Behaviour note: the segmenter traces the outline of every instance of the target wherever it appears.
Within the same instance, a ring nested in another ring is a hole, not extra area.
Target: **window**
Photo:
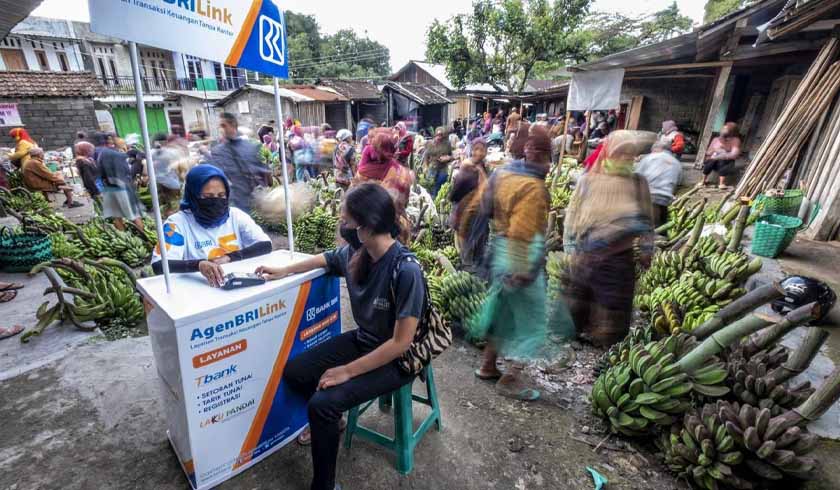
[[[0,49],[0,55],[5,63],[6,70],[18,70],[25,71],[29,69],[22,51],[18,49]]]
[[[111,71],[112,76],[115,81],[119,78],[117,76],[117,71],[114,60],[113,59],[109,59],[109,63]]]
[[[198,78],[203,78],[203,74],[200,60],[192,56],[187,56],[187,64],[188,76],[191,80],[195,80]]]
[[[100,57],[96,59],[98,65],[100,78],[107,83],[108,81],[108,76],[105,68],[104,59]]]
[[[41,71],[49,71],[49,64],[46,55],[45,51],[40,50],[36,50],[35,53]]]
[[[63,52],[58,52],[57,55],[61,69],[61,70],[65,72],[70,71],[68,60],[66,54]]]
[[[222,67],[220,63],[216,62],[217,63],[213,63],[214,73],[217,84],[220,88],[222,86],[223,82]]]

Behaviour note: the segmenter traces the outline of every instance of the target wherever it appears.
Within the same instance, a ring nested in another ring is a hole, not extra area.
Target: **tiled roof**
[[[381,99],[381,94],[374,83],[368,81],[358,80],[326,79],[321,79],[316,85],[330,88],[341,94],[351,100],[368,100]]]
[[[0,97],[91,97],[104,95],[105,91],[103,86],[91,72],[49,72],[27,71],[0,71]]]

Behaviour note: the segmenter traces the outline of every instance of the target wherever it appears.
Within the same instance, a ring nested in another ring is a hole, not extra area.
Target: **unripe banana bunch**
[[[52,246],[53,258],[61,258],[78,259],[84,256],[85,251],[79,244],[79,242],[68,239],[64,233],[58,232],[49,234]]]
[[[743,470],[740,466],[745,457],[736,445],[734,440],[727,432],[724,424],[715,412],[715,405],[704,405],[701,414],[694,410],[685,414],[682,424],[673,425],[670,431],[662,434],[657,442],[664,455],[665,462],[669,468],[697,489],[716,490],[720,488],[752,489],[753,485],[743,476]]]
[[[647,434],[656,426],[672,425],[678,417],[690,409],[692,392],[708,396],[721,396],[729,390],[721,385],[727,374],[723,363],[713,362],[690,374],[683,373],[677,361],[693,343],[693,339],[686,335],[673,335],[664,339],[644,345],[637,344],[630,349],[627,359],[610,368],[596,379],[591,396],[595,412],[608,420],[613,432],[631,436]]]
[[[323,207],[317,206],[312,210],[297,219],[294,224],[295,242],[296,246],[301,252],[313,254],[336,247],[335,246],[335,237],[339,219]]]
[[[443,308],[443,293],[442,284],[444,279],[443,276],[437,275],[427,275],[426,277],[431,300],[438,311],[445,311]]]
[[[706,258],[706,271],[710,276],[718,278],[726,279],[733,282],[740,282],[745,280],[750,276],[758,272],[761,268],[762,262],[760,258],[756,258],[751,261],[748,256],[742,253],[725,252],[711,256]]]
[[[468,322],[472,320],[481,307],[486,296],[486,285],[469,272],[460,271],[446,276],[441,283],[441,300],[444,311],[450,319]]]
[[[632,347],[638,344],[644,345],[654,340],[652,329],[648,327],[634,326],[630,330],[627,336],[619,342],[611,346],[608,351],[603,354],[593,368],[596,376],[605,371],[609,368],[627,360]]]
[[[451,179],[442,185],[434,201],[435,208],[440,216],[448,216],[452,209],[452,204],[449,199],[449,195],[452,187]]]
[[[808,479],[812,477],[817,464],[816,459],[805,456],[813,451],[819,440],[818,436],[799,426],[808,420],[796,415],[788,417],[789,412],[779,416],[773,417],[769,408],[760,408],[750,405],[718,401],[716,407],[719,417],[725,424],[728,433],[745,454],[745,464],[755,476],[761,479],[776,481],[789,477]]]

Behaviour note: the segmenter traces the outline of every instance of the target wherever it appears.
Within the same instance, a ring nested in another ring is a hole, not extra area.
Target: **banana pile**
[[[336,237],[339,220],[337,216],[333,214],[323,207],[317,205],[313,210],[303,215],[294,222],[294,236],[296,249],[303,253],[313,254],[334,248],[336,245]]]
[[[728,434],[725,426],[715,412],[714,405],[709,404],[703,407],[702,412],[692,411],[685,414],[682,424],[673,425],[670,431],[661,435],[657,443],[663,454],[666,465],[676,474],[701,489],[714,490],[721,488],[752,489],[753,485],[740,474],[740,466],[744,459],[744,455],[735,444],[735,440]]]
[[[30,274],[44,273],[52,286],[45,291],[45,295],[55,294],[57,301],[51,306],[49,301],[44,302],[37,310],[36,317],[38,321],[35,327],[25,332],[21,338],[22,343],[28,342],[32,336],[40,335],[45,328],[57,322],[70,322],[80,330],[91,331],[98,327],[105,332],[116,327],[133,328],[145,317],[144,308],[140,297],[135,288],[136,277],[130,267],[123,263],[112,259],[84,260],[61,259],[37,265]]]
[[[789,352],[786,347],[778,345],[770,349],[761,351],[755,354],[749,355],[739,348],[734,349],[729,355],[727,361],[727,366],[729,373],[729,383],[732,387],[732,394],[737,401],[761,408],[768,408],[773,416],[780,415],[785,410],[792,409],[803,403],[814,391],[809,381],[789,385],[784,383],[785,379],[779,379],[773,371],[780,369],[788,359]]]
[[[452,210],[452,203],[449,199],[449,195],[451,191],[452,185],[451,179],[442,185],[434,201],[435,208],[440,216],[448,216]]]
[[[460,258],[457,249],[453,246],[448,246],[437,252],[424,247],[423,244],[417,243],[412,244],[412,251],[416,256],[427,276],[443,276],[444,270],[438,259],[438,255],[442,255],[457,269],[459,266]]]
[[[612,345],[599,359],[596,363],[593,369],[596,376],[604,372],[611,367],[623,362],[627,361],[630,351],[634,345],[645,345],[655,340],[653,337],[653,331],[649,328],[636,326],[631,328],[626,337],[618,343]]]
[[[150,249],[147,240],[142,239],[129,231],[121,231],[101,218],[92,220],[80,227],[75,227],[76,238],[72,241],[85,250],[85,256],[97,258],[109,258],[118,260],[127,264],[132,267],[138,267],[145,264],[150,255]]]
[[[751,480],[759,479],[777,481],[787,477],[807,479],[812,476],[818,462],[807,455],[813,451],[820,438],[804,429],[807,419],[792,412],[773,417],[769,408],[758,408],[751,405],[718,401],[716,407],[719,418],[724,423],[728,433],[745,454],[744,464],[752,474]]]
[[[725,364],[711,360],[702,367],[691,373],[685,373],[677,362],[680,357],[690,351],[693,339],[685,334],[668,336],[664,339],[646,344],[636,344],[631,347],[626,359],[609,368],[596,379],[591,395],[594,411],[600,416],[608,420],[612,431],[629,436],[638,436],[648,434],[658,426],[669,426],[691,408],[692,395],[720,397],[730,390],[721,384],[728,378]]]
[[[468,272],[460,271],[446,276],[440,281],[437,293],[440,300],[441,312],[451,321],[459,321],[464,324],[469,324],[481,308],[487,293],[486,285],[478,278]],[[430,283],[430,292],[434,297],[435,293]]]
[[[84,249],[80,246],[78,241],[68,239],[68,238],[64,233],[58,232],[54,232],[49,235],[51,241],[53,257],[57,259],[63,258],[74,259],[79,259],[83,257],[85,253]]]

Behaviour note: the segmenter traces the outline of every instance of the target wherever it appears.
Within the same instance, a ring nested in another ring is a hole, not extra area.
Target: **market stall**
[[[171,285],[177,294],[168,294],[162,276],[139,280],[137,286],[145,297],[149,331],[167,414],[169,439],[194,489],[210,488],[251,466],[292,440],[307,424],[306,401],[292,394],[281,380],[286,362],[300,353],[341,333],[338,278],[325,276],[323,271],[314,271],[258,286],[227,291],[210,287],[199,273],[173,275]],[[259,265],[280,266],[293,260],[289,251],[276,251],[271,255],[229,264],[225,272],[252,272]]]

